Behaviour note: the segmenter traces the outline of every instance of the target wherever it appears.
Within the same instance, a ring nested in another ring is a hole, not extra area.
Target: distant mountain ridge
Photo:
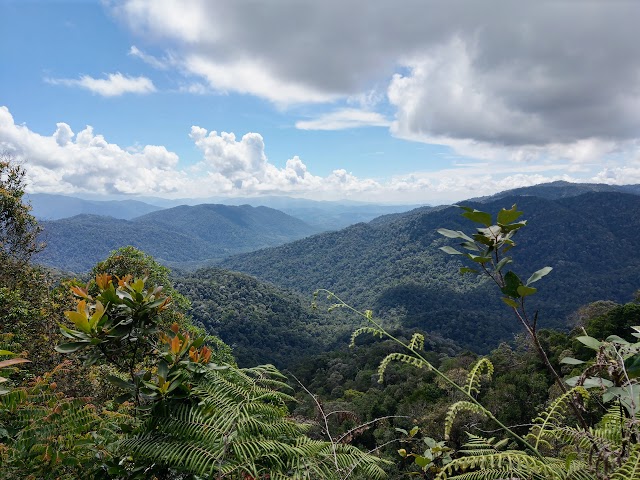
[[[340,201],[319,201],[282,196],[244,197],[233,198],[227,197],[213,197],[209,199],[166,199],[151,197],[141,197],[143,201],[137,200],[108,200],[86,199],[71,196],[48,194],[31,194],[26,197],[33,207],[32,214],[40,220],[57,220],[83,214],[100,215],[129,220],[142,215],[163,209],[186,205],[193,206],[203,204],[218,204],[234,206],[249,205],[255,207],[266,207],[279,210],[303,221],[321,231],[337,230],[356,223],[369,221],[381,215],[403,212],[413,209],[418,205],[384,205],[344,200]]]
[[[282,212],[265,207],[205,205],[183,206],[157,211],[129,220],[93,215],[81,215],[59,220],[42,222],[44,229],[42,237],[48,246],[34,259],[42,264],[66,270],[81,272],[89,269],[113,250],[126,245],[132,245],[153,256],[162,263],[185,267],[202,265],[218,261],[229,255],[277,245],[317,233],[316,229]]]
[[[640,185],[613,185],[597,183],[575,183],[564,181],[556,181],[525,187],[521,187],[504,191],[493,195],[469,199],[468,202],[488,202],[511,196],[536,196],[549,199],[556,199],[570,197],[592,192],[612,192],[627,193],[636,195],[640,195]]]
[[[64,195],[44,194],[26,194],[25,199],[32,207],[32,213],[38,220],[57,220],[83,214],[109,216],[120,219],[130,219],[162,209],[162,207],[135,200],[107,200],[103,201],[89,200]]]

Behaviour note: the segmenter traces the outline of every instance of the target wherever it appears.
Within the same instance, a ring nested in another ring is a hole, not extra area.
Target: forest
[[[640,384],[640,304],[633,258],[617,258],[610,242],[635,250],[637,217],[628,215],[640,198],[616,192],[583,195],[553,200],[530,198],[514,206],[514,196],[455,208],[455,222],[443,208],[386,218],[309,239],[228,260],[221,266],[255,274],[258,278],[216,267],[189,272],[173,272],[139,249],[124,246],[92,265],[89,274],[73,277],[38,265],[33,259],[43,248],[39,225],[24,200],[24,170],[5,155],[0,160],[0,479],[223,479],[228,480],[321,479],[640,479]],[[322,278],[312,266],[328,262],[348,264],[357,250],[366,249],[372,269],[363,265],[346,277]],[[431,305],[434,288],[445,292],[451,301],[437,305],[428,323],[423,305]],[[259,280],[274,271],[287,272],[291,286]],[[426,279],[421,267],[428,262],[439,266],[440,278]],[[308,302],[284,287],[316,290]],[[571,314],[573,329],[563,329],[558,319]],[[396,239],[416,235],[408,250]],[[402,323],[392,313],[401,310],[406,314]]]

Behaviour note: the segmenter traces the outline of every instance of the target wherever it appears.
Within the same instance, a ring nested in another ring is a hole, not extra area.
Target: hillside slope
[[[66,270],[81,272],[89,269],[113,250],[130,244],[151,255],[162,263],[187,268],[217,261],[229,255],[281,244],[315,233],[316,230],[301,221],[276,210],[263,207],[212,205],[198,205],[193,207],[183,206],[158,211],[130,220],[125,220],[93,215],[83,215],[42,223],[44,230],[41,238],[47,243],[47,247],[35,259],[38,263]]]
[[[438,250],[448,242],[435,232],[439,228],[470,230],[471,225],[461,217],[459,208],[449,207],[440,209],[419,209],[391,218],[387,221],[355,225],[341,231],[322,234],[278,247],[232,257],[222,262],[223,267],[248,273],[281,286],[309,295],[317,288],[328,288],[360,308],[372,308],[376,314],[400,321],[405,325],[439,333],[476,350],[486,350],[519,330],[492,286],[474,276],[459,277],[460,261]],[[470,206],[494,213],[517,202],[529,224],[517,237],[515,270],[525,277],[545,265],[553,266],[555,271],[540,283],[540,293],[531,303],[531,309],[540,308],[540,325],[561,328],[567,327],[567,316],[582,304],[601,299],[628,301],[640,285],[640,196],[611,192],[590,192],[582,195],[552,200],[531,196],[514,196]]]

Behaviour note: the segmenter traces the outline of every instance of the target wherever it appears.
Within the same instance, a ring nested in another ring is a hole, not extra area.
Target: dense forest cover
[[[464,221],[456,207],[435,209],[421,209],[366,224],[359,224],[337,232],[325,233],[277,247],[232,257],[222,262],[222,267],[247,273],[282,287],[293,289],[308,297],[318,288],[325,288],[338,293],[354,305],[372,309],[376,315],[412,328],[438,333],[476,351],[487,352],[501,341],[510,339],[517,331],[487,279],[473,276],[459,277],[460,259],[442,254],[438,248],[446,243],[436,230],[444,226],[455,230],[463,227]],[[538,300],[541,310],[540,323],[545,327],[569,329],[568,317],[582,305],[602,299],[624,302],[631,299],[640,282],[640,238],[636,233],[640,227],[640,196],[614,192],[590,192],[578,196],[550,199],[533,196],[503,198],[482,204],[468,204],[494,214],[501,208],[516,203],[527,215],[530,225],[519,234],[520,253],[517,261],[523,272],[532,273],[537,267],[541,258],[554,267],[554,273],[545,280],[547,288],[540,292]]]
[[[320,236],[315,258],[322,267],[331,238],[343,248],[330,254],[351,275],[347,260],[362,261],[352,250],[369,244],[369,264],[360,264],[364,279],[378,295],[382,287],[372,270],[379,252],[382,275],[391,263],[400,263],[403,281],[434,290],[436,280],[424,278],[427,257],[440,269],[440,288],[455,300],[450,308],[480,308],[479,292],[496,300],[494,315],[474,317],[489,330],[520,332],[513,342],[496,345],[499,334],[487,335],[488,356],[481,356],[408,321],[382,321],[376,312],[401,311],[397,303],[362,311],[343,300],[336,288],[352,282],[336,271],[315,299],[312,311],[297,296],[247,276],[212,268],[174,277],[151,256],[133,247],[121,248],[93,266],[87,278],[54,282],[49,272],[30,261],[43,246],[38,241],[39,226],[22,200],[24,172],[5,155],[0,164],[0,479],[223,479],[227,480],[424,478],[429,479],[640,479],[638,408],[640,404],[640,303],[610,301],[623,297],[632,298],[634,257],[625,258],[629,271],[615,257],[634,247],[636,197],[616,193],[588,194],[556,201],[532,198],[513,206],[489,203],[455,210],[418,211],[351,228],[346,235]],[[602,285],[600,300],[577,308],[562,306],[556,288],[573,300],[570,289],[610,279],[610,270],[600,271],[605,261],[618,263],[617,285]],[[571,332],[546,330],[556,312],[572,311],[576,326]],[[316,280],[311,256],[301,253],[309,278],[295,277],[301,290]],[[362,283],[350,292],[365,305],[373,298]],[[410,240],[405,263],[391,232]],[[270,358],[282,367],[253,364]],[[629,289],[607,298],[607,294],[629,283]],[[286,264],[288,275],[295,276],[294,264]],[[353,330],[350,340],[344,336],[345,325]],[[382,239],[387,240],[389,252],[383,256]],[[458,330],[471,329],[471,323],[459,323]],[[423,250],[423,263],[417,261],[419,245]],[[350,348],[335,347],[344,338]],[[313,247],[302,242],[288,248]],[[604,244],[592,240],[597,233]]]
[[[34,258],[39,263],[68,271],[85,272],[115,249],[129,244],[147,252],[165,264],[177,264],[186,267],[197,266],[213,262],[235,253],[245,252],[280,244],[316,233],[318,230],[297,219],[276,210],[264,207],[238,206],[204,204],[195,206],[182,206],[156,211],[128,220],[114,218],[106,216],[84,214],[58,220],[42,222],[43,231],[41,237],[49,246]]]

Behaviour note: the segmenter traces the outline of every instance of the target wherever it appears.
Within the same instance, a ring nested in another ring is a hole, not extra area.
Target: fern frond
[[[555,430],[562,427],[568,406],[574,396],[579,394],[584,400],[590,396],[588,392],[583,386],[576,386],[554,400],[548,408],[533,420],[533,426],[526,438],[535,441],[534,447],[537,449],[541,444],[551,449],[551,445],[547,439],[549,437],[556,438]]]
[[[615,472],[611,477],[611,480],[640,480],[640,444],[635,443],[632,447],[630,454],[626,461]]]
[[[424,348],[425,336],[419,333],[414,333],[410,341],[408,346],[410,350],[423,350]]]
[[[493,374],[494,370],[493,365],[488,358],[484,357],[477,361],[468,374],[464,388],[468,395],[478,394],[483,375],[489,380]]]
[[[508,439],[504,439],[497,442],[493,437],[489,439],[466,432],[469,439],[468,442],[464,444],[458,452],[460,455],[467,456],[487,455],[498,452],[501,449],[508,443]]]
[[[460,412],[465,411],[476,413],[481,415],[486,416],[486,410],[482,407],[476,404],[472,403],[468,401],[458,401],[450,406],[447,412],[445,419],[445,425],[444,436],[445,440],[449,440],[452,427],[455,420],[457,416]]]
[[[384,382],[384,374],[389,364],[393,361],[399,361],[413,366],[419,369],[425,367],[430,370],[432,368],[429,363],[420,358],[405,354],[399,353],[391,353],[384,358],[381,362],[378,369],[379,378],[378,380],[379,384]]]
[[[376,336],[382,338],[384,332],[380,329],[368,326],[364,326],[366,327],[361,327],[357,329],[352,333],[350,341],[349,347],[355,347],[355,342],[357,338],[361,335],[366,334],[370,334],[376,337]]]
[[[556,479],[563,480],[566,476],[564,469],[564,462],[553,459],[541,459],[529,455],[524,452],[512,450],[508,451],[484,455],[463,457],[455,459],[444,467],[436,479],[440,480],[451,479],[459,479],[461,475],[472,472],[479,474],[465,477],[483,479],[485,470],[490,478],[514,478],[548,480]],[[496,472],[500,472],[504,477],[496,477]],[[457,471],[461,474],[456,475]]]

